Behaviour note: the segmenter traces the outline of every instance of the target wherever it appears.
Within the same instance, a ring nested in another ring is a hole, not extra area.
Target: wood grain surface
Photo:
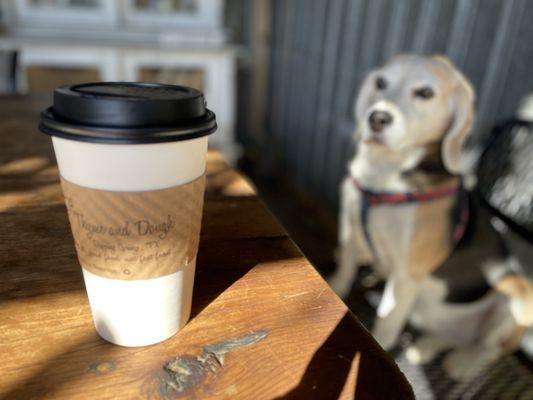
[[[257,197],[251,185],[225,164],[217,152],[209,152],[206,198],[191,321],[177,336],[158,344],[139,348],[126,348],[112,345],[99,338],[94,329],[59,184],[58,175],[49,138],[37,132],[38,113],[46,104],[46,99],[18,97],[0,100],[0,399],[162,399],[184,398],[221,399],[349,399],[412,399],[411,388],[393,361],[376,343],[298,250],[282,228]],[[184,389],[173,382],[176,360],[204,360],[192,376],[193,383]],[[230,343],[221,364],[211,348]],[[261,335],[261,340],[238,347],[237,340]]]

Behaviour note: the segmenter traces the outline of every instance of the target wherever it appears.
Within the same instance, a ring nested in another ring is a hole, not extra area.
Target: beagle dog
[[[508,255],[501,239],[490,223],[490,216],[478,203],[477,197],[463,189],[465,162],[462,148],[471,131],[474,115],[474,92],[469,81],[443,56],[427,57],[402,54],[369,74],[362,85],[356,104],[358,151],[349,166],[349,175],[342,181],[338,268],[329,283],[341,297],[348,295],[360,265],[371,265],[386,282],[372,334],[385,349],[392,348],[407,321],[426,333],[408,349],[406,355],[411,362],[426,363],[443,350],[455,348],[446,358],[445,367],[454,379],[466,378],[507,351],[516,350],[521,335],[533,322],[533,286],[520,273]]]

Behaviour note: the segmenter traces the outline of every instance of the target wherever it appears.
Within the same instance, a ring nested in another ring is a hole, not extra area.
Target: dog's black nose
[[[371,129],[375,132],[381,132],[385,126],[390,125],[393,120],[393,116],[389,112],[383,111],[373,111],[369,117],[369,122]]]

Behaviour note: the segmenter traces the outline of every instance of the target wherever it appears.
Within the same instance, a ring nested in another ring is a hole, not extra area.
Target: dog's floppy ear
[[[438,62],[444,64],[453,76],[452,99],[451,112],[452,122],[443,140],[441,151],[442,153],[442,159],[445,167],[451,174],[462,174],[464,165],[463,160],[463,147],[467,139],[471,132],[475,114],[474,104],[475,100],[475,94],[471,85],[468,81],[453,65],[448,59],[442,56],[434,56],[433,59]]]

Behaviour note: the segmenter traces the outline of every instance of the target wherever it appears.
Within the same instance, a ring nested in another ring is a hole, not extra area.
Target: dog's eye
[[[379,90],[383,90],[387,88],[387,81],[382,77],[377,77],[375,83],[376,88]]]
[[[433,97],[434,97],[434,90],[430,87],[423,87],[419,89],[417,89],[413,92],[415,97],[418,97],[424,99],[429,99]]]

